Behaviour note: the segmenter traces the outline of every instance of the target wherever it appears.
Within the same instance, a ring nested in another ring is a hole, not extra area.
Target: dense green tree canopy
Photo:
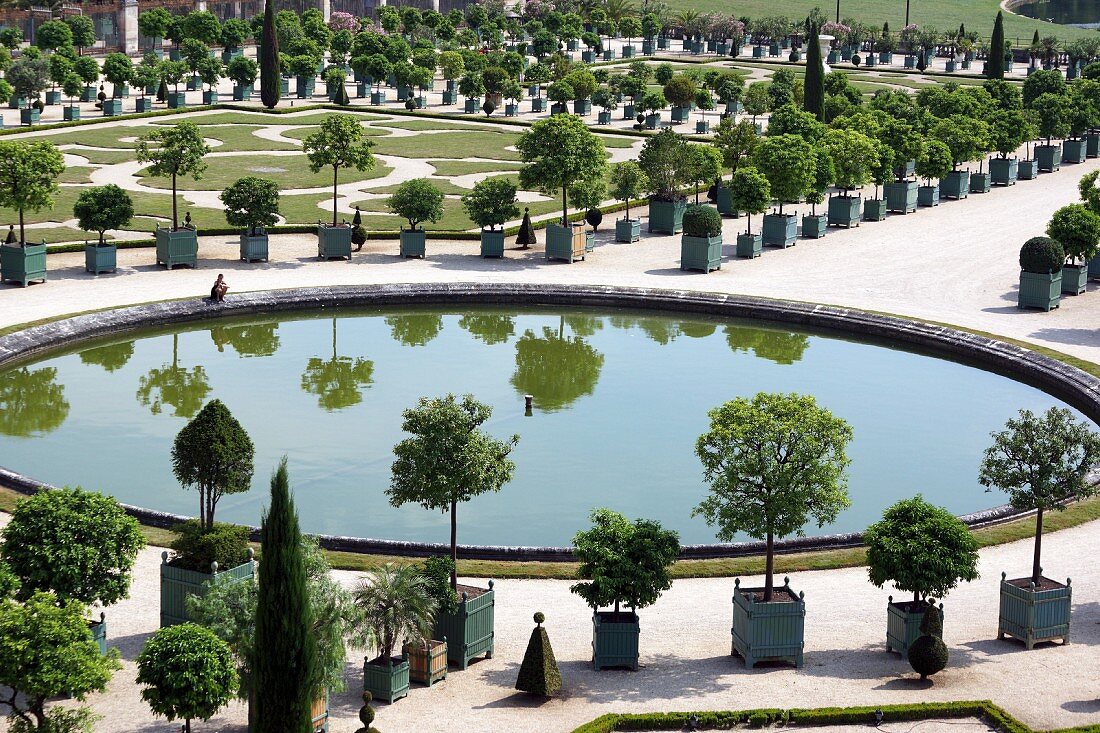
[[[538,190],[553,196],[560,190],[562,195],[562,223],[568,220],[568,190],[582,180],[593,178],[603,178],[607,165],[607,155],[602,141],[588,129],[583,120],[573,115],[555,115],[549,119],[536,122],[520,136],[516,146],[525,165],[520,172],[520,184],[525,188]]]
[[[200,495],[200,520],[205,528],[213,528],[216,505],[223,495],[244,492],[250,488],[253,471],[254,446],[246,431],[220,400],[215,399],[208,403],[177,435],[172,448],[173,471],[178,481],[185,487],[197,487]]]
[[[73,213],[77,218],[79,227],[86,231],[94,231],[99,233],[99,244],[103,245],[105,231],[119,229],[129,224],[134,214],[133,200],[126,191],[114,184],[109,184],[102,186],[83,189],[74,204]]]
[[[375,161],[372,153],[373,141],[366,137],[360,120],[355,115],[335,114],[324,118],[318,131],[305,138],[303,148],[308,158],[311,171],[315,173],[326,167],[331,167],[333,171],[333,217],[332,226],[338,226],[337,196],[338,175],[341,168],[351,168],[361,171],[367,171],[374,167]]]
[[[20,242],[26,242],[24,223],[25,210],[36,211],[53,206],[53,197],[58,191],[56,180],[65,169],[62,154],[54,144],[44,141],[10,141],[0,140],[0,206],[18,210],[19,217]]]
[[[208,720],[230,701],[238,685],[237,674],[229,646],[208,629],[189,623],[162,628],[150,638],[137,658],[138,668],[137,683],[145,686],[141,693],[142,698],[156,715],[163,716],[170,720],[183,719],[185,733],[191,733],[191,719]]]

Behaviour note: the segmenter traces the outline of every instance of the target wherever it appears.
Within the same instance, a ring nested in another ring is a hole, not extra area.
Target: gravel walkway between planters
[[[1019,642],[997,641],[998,578],[1003,570],[1017,577],[1030,569],[1031,542],[1023,541],[981,551],[981,579],[955,590],[945,601],[945,638],[951,653],[949,667],[928,683],[920,683],[905,660],[884,650],[887,591],[869,585],[864,568],[799,573],[791,578],[792,589],[805,592],[807,604],[805,666],[800,671],[780,664],[747,670],[740,660],[729,657],[732,579],[681,579],[653,606],[641,611],[641,670],[593,672],[590,667],[591,613],[565,581],[511,580],[497,582],[495,658],[476,662],[429,689],[415,685],[408,698],[378,708],[377,726],[381,731],[430,733],[455,731],[567,733],[580,724],[605,713],[774,707],[818,707],[990,699],[1038,730],[1100,722],[1100,675],[1095,658],[1100,639],[1100,578],[1094,562],[1100,547],[1098,522],[1046,535],[1043,560],[1050,576],[1074,579],[1073,637],[1070,646],[1045,644],[1028,653]],[[159,620],[158,568],[160,548],[149,548],[141,553],[129,599],[108,610],[109,643],[122,651],[124,668],[116,673],[107,692],[89,701],[104,718],[96,733],[171,732],[179,728],[152,718],[135,684],[135,657]],[[565,682],[562,697],[544,702],[515,693],[513,687],[537,609],[547,614],[546,626]],[[348,691],[332,697],[333,733],[350,733],[357,728],[362,655],[349,653]],[[236,702],[209,723],[194,726],[196,730],[243,733],[247,709]],[[893,733],[957,730],[958,721],[935,724],[895,724],[887,729]],[[342,583],[355,584],[358,573],[336,572]],[[980,730],[976,724],[964,724],[965,732]]]
[[[1041,234],[1054,210],[1078,199],[1077,183],[1084,173],[1100,168],[1100,160],[1093,159],[1032,181],[928,209],[847,230],[831,229],[823,240],[801,240],[789,250],[768,249],[756,260],[734,259],[732,241],[745,227],[745,218],[725,220],[726,257],[722,269],[707,275],[679,270],[679,236],[649,236],[634,244],[613,243],[613,215],[606,216],[589,259],[569,265],[544,260],[541,244],[527,251],[510,249],[503,260],[479,258],[477,241],[429,241],[426,260],[400,260],[396,241],[371,241],[350,261],[318,262],[314,234],[272,236],[270,263],[248,265],[238,262],[236,237],[201,237],[199,269],[167,272],[155,265],[152,248],[120,251],[118,274],[94,277],[83,272],[83,253],[50,256],[48,282],[24,290],[10,284],[0,288],[0,327],[102,307],[206,294],[217,272],[225,272],[232,292],[299,286],[371,283],[484,281],[497,282],[604,284],[715,291],[793,299],[879,311],[972,328],[1041,345],[1100,363],[1100,312],[1094,283],[1083,296],[1063,296],[1061,308],[1047,313],[1016,308],[1019,246],[1029,237]],[[758,232],[762,217],[753,217],[753,230]],[[785,208],[802,213],[805,205]]]

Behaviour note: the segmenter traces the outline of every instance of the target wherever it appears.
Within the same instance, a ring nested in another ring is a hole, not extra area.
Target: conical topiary
[[[941,610],[933,604],[925,611],[920,627],[922,635],[909,647],[908,658],[913,670],[920,674],[922,680],[944,669],[947,665],[949,654],[948,650],[942,639],[943,622]]]
[[[168,97],[168,90],[166,80],[162,78],[158,87],[156,96],[156,100],[160,102],[166,102]]]
[[[371,692],[365,691],[362,696],[364,703],[359,713],[359,718],[363,725],[360,729],[357,729],[355,733],[381,733],[371,725],[375,717],[375,712],[370,704],[373,700],[373,696]]]
[[[517,237],[517,244],[525,248],[536,243],[536,238],[535,231],[530,218],[529,212],[529,208],[525,206],[524,214]]]
[[[540,612],[536,612],[533,617],[537,625],[533,630],[529,642],[519,673],[516,686],[518,690],[546,697],[552,696],[561,689],[562,680],[546,630],[541,626],[546,617]]]

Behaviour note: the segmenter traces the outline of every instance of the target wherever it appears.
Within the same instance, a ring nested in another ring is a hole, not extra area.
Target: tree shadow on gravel
[[[1100,329],[1068,328],[1041,328],[1031,334],[1034,338],[1073,345],[1092,346],[1100,346]]]
[[[147,640],[152,636],[152,631],[147,633],[135,634],[125,636],[113,637],[108,633],[107,644],[109,648],[115,648],[119,649],[122,659],[134,662],[144,647]]]
[[[745,669],[742,663],[726,655],[708,658],[684,658],[664,655],[644,657],[645,664],[636,671],[613,669],[594,671],[589,660],[558,663],[570,698],[582,698],[593,703],[626,702],[651,702],[655,700],[676,700],[725,692],[736,685],[736,680],[721,678],[753,672]]]
[[[1066,711],[1074,713],[1095,714],[1100,713],[1100,698],[1090,700],[1068,701],[1059,706]]]
[[[702,274],[700,271],[688,270],[683,270],[679,267],[670,267],[666,268],[646,270],[644,274],[651,275],[673,277],[690,277]]]
[[[1096,645],[1100,644],[1100,602],[1091,601],[1084,603],[1078,603],[1073,605],[1071,613],[1072,624],[1071,629],[1071,642],[1075,644]]]
[[[812,676],[856,680],[876,681],[911,670],[907,660],[900,655],[887,651],[884,642],[876,642],[856,648],[828,649],[810,649],[805,652],[802,673]]]
[[[904,691],[927,690],[932,688],[935,684],[933,679],[921,679],[914,672],[912,677],[899,677],[888,681],[876,686],[874,690],[899,691]]]

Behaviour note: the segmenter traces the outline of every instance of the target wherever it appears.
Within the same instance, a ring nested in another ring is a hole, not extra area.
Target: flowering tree
[[[361,27],[361,23],[356,17],[349,13],[338,11],[332,13],[328,25],[329,29],[335,32],[342,30],[347,30],[354,35],[360,31]]]

